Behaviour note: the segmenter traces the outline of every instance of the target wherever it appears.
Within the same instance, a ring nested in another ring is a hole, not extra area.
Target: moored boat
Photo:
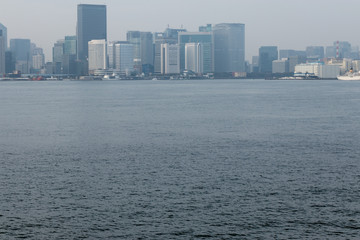
[[[352,68],[351,70],[344,75],[340,76],[337,77],[338,80],[349,81],[360,81],[360,72],[353,72]]]

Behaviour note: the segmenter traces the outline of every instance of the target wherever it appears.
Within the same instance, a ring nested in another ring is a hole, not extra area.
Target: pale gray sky
[[[313,45],[328,46],[337,40],[348,41],[354,46],[360,45],[360,31],[358,31],[358,19],[360,7],[360,0],[345,0],[339,1],[323,0],[191,0],[65,0],[1,0],[0,9],[0,22],[8,28],[8,38],[29,38],[40,47],[44,48],[47,60],[51,59],[51,50],[53,43],[67,35],[75,35],[77,4],[81,3],[98,4],[106,4],[108,8],[108,40],[125,40],[127,30],[156,31],[162,31],[168,26],[178,28],[183,25],[188,31],[197,31],[199,25],[210,23],[235,22],[246,24],[246,57],[249,61],[253,55],[257,55],[259,47],[263,45],[275,45],[282,49],[291,49],[304,50],[306,46]]]

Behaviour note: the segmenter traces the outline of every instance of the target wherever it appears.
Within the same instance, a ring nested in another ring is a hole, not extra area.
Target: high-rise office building
[[[115,44],[118,42],[112,41],[110,42],[108,42],[107,50],[108,64],[108,68],[111,69],[115,69]]]
[[[215,59],[215,72],[220,73],[241,72],[245,72],[245,25],[238,23],[222,23],[214,26],[213,31],[214,37]]]
[[[181,32],[186,32],[186,30],[184,29],[176,29],[168,28],[163,32],[161,32],[155,33],[154,38],[154,72],[159,74],[160,72],[161,74],[161,44],[167,43],[172,44],[177,44],[178,42],[178,33]]]
[[[25,74],[30,73],[31,64],[32,60],[31,47],[31,43],[29,39],[11,39],[10,42],[10,47],[12,54],[13,52],[13,57],[15,61],[15,70],[18,70]]]
[[[180,32],[178,38],[179,38],[180,56],[180,69],[181,71],[185,70],[185,47],[186,43],[201,43],[203,47],[203,69],[204,73],[210,73],[214,72],[214,53],[213,34],[209,32]]]
[[[8,48],[7,35],[7,29],[4,25],[0,23],[0,30],[2,30],[3,43],[5,46],[5,52]]]
[[[150,32],[130,31],[128,32],[127,33],[127,41],[132,44],[134,45],[134,63],[135,71],[140,72],[146,73],[153,72],[154,64],[154,55],[153,38],[153,34]]]
[[[274,60],[278,60],[278,50],[276,46],[261,46],[259,50],[259,72],[262,73],[272,73],[272,63]]]
[[[42,69],[44,67],[45,63],[45,59],[43,54],[36,54],[38,55],[33,55],[32,58],[32,67],[36,74],[37,72],[38,74],[38,70]]]
[[[179,46],[178,44],[174,44],[164,43],[166,44],[161,44],[161,73],[164,74],[179,74],[180,72],[180,61]]]
[[[59,40],[54,44],[53,49],[53,73],[56,74],[61,74],[62,72],[62,65],[64,53],[64,40]]]
[[[42,69],[45,65],[45,56],[42,48],[36,47],[36,45],[35,44],[32,50],[32,72],[35,73],[39,73],[41,68]]]
[[[75,36],[65,36],[63,49],[62,66],[62,73],[65,74],[76,74],[76,66],[77,50],[77,37]]]
[[[64,45],[64,54],[75,55],[76,55],[77,51],[77,43],[76,36],[65,36]]]
[[[13,56],[14,54],[9,50],[8,49],[5,53],[5,72],[8,73],[12,73],[15,69],[15,60]]]
[[[5,47],[5,38],[4,33],[2,29],[0,29],[0,77],[4,74],[6,73],[5,66],[5,58],[6,60],[5,55],[6,50]]]
[[[106,47],[107,49],[107,44],[105,39],[101,39],[103,40],[95,40],[89,41],[88,46],[88,51],[89,51],[88,55],[88,59],[89,67],[88,65],[89,72],[91,72],[95,70],[102,70],[107,69],[107,52]]]
[[[133,44],[134,50],[133,48],[134,57],[133,55],[134,63],[134,70],[139,73],[142,71],[141,66],[142,66],[141,55],[141,42],[140,31],[128,31],[127,34],[127,41],[132,44]]]
[[[107,16],[106,5],[97,5],[83,4],[79,4],[77,8],[77,59],[81,61],[87,61],[88,55],[88,45],[89,41],[94,40],[99,40],[103,39],[107,40]]]
[[[65,74],[71,74],[75,75],[77,74],[76,63],[76,54],[65,54],[63,55],[62,68],[62,73]]]
[[[114,59],[115,69],[121,73],[125,74],[129,74],[134,71],[134,45],[129,43],[130,42],[118,42],[114,44]]]
[[[204,60],[203,51],[203,47],[201,43],[186,43],[185,46],[185,69],[188,70],[192,71],[199,74],[203,73],[203,58]]]
[[[140,36],[141,38],[141,52],[142,72],[145,73],[153,73],[154,69],[154,53],[153,38],[153,34],[150,32],[141,32]]]

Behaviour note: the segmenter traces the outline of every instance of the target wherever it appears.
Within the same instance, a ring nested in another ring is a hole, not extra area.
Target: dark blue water
[[[132,81],[96,82],[0,82],[0,239],[360,239],[360,82],[314,81],[215,80],[211,81]]]

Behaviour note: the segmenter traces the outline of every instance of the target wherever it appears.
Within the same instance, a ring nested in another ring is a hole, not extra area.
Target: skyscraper
[[[76,55],[77,43],[76,36],[65,36],[64,47],[64,54],[75,55]]]
[[[8,49],[5,53],[5,72],[8,73],[12,73],[15,69],[15,63],[14,54],[9,50]]]
[[[203,73],[203,47],[201,43],[187,43],[185,46],[185,68],[186,70],[190,70],[196,73]]]
[[[272,63],[274,60],[278,60],[278,50],[276,46],[261,46],[259,50],[259,72],[262,73],[272,73]]]
[[[31,43],[29,39],[11,39],[10,42],[10,48],[14,58],[15,62],[15,69],[20,71],[23,73],[30,73],[30,69],[32,60],[31,47]]]
[[[178,33],[181,32],[186,32],[186,30],[184,29],[176,29],[168,28],[163,32],[161,32],[155,33],[154,38],[154,65],[154,72],[157,73],[161,73],[161,44],[167,43],[172,44],[177,44],[178,42]]]
[[[118,42],[112,41],[110,42],[108,42],[107,49],[108,64],[108,68],[111,69],[115,69],[115,44]]]
[[[245,25],[238,23],[222,23],[214,26],[213,31],[214,37],[215,59],[215,72],[220,73],[241,72],[245,72]]]
[[[7,38],[7,29],[4,25],[0,23],[0,30],[2,30],[2,36],[4,40],[5,50],[6,51],[8,47]]]
[[[161,73],[164,74],[176,74],[180,73],[180,64],[179,66],[180,59],[179,50],[179,46],[178,44],[174,44],[164,43],[166,44],[161,44]]]
[[[0,77],[4,74],[6,73],[5,68],[5,51],[6,53],[5,46],[5,40],[4,33],[2,29],[0,29]]]
[[[203,69],[204,73],[210,73],[214,72],[214,55],[213,34],[209,32],[180,32],[179,35],[180,55],[180,71],[185,70],[185,47],[186,43],[202,43],[203,47]]]
[[[127,32],[127,41],[132,44],[134,45],[134,66],[136,71],[138,72],[142,72],[146,73],[153,72],[154,64],[154,55],[153,38],[153,34],[150,32],[131,31]]]
[[[77,44],[77,37],[75,36],[65,36],[64,47],[63,51],[62,66],[62,73],[65,74],[76,74],[76,64]]]
[[[107,40],[107,24],[106,5],[99,5],[79,4],[77,10],[77,59],[81,61],[87,61],[88,55],[88,42],[92,40],[99,40],[103,39]]]
[[[62,66],[64,51],[64,40],[62,39],[63,40],[59,40],[54,44],[53,51],[53,73],[56,74],[61,74],[62,72]]]
[[[36,44],[32,51],[32,72],[35,73],[39,73],[42,68],[44,67],[45,63],[45,56],[42,48],[36,47]]]
[[[134,69],[134,45],[129,43],[130,42],[116,42],[118,43],[114,43],[114,59],[115,69],[121,73],[130,74]]]
[[[107,49],[107,44],[105,39],[101,39],[103,40],[95,40],[89,41],[88,46],[88,51],[89,51],[88,55],[89,71],[100,70],[107,69],[107,52],[106,47]]]

